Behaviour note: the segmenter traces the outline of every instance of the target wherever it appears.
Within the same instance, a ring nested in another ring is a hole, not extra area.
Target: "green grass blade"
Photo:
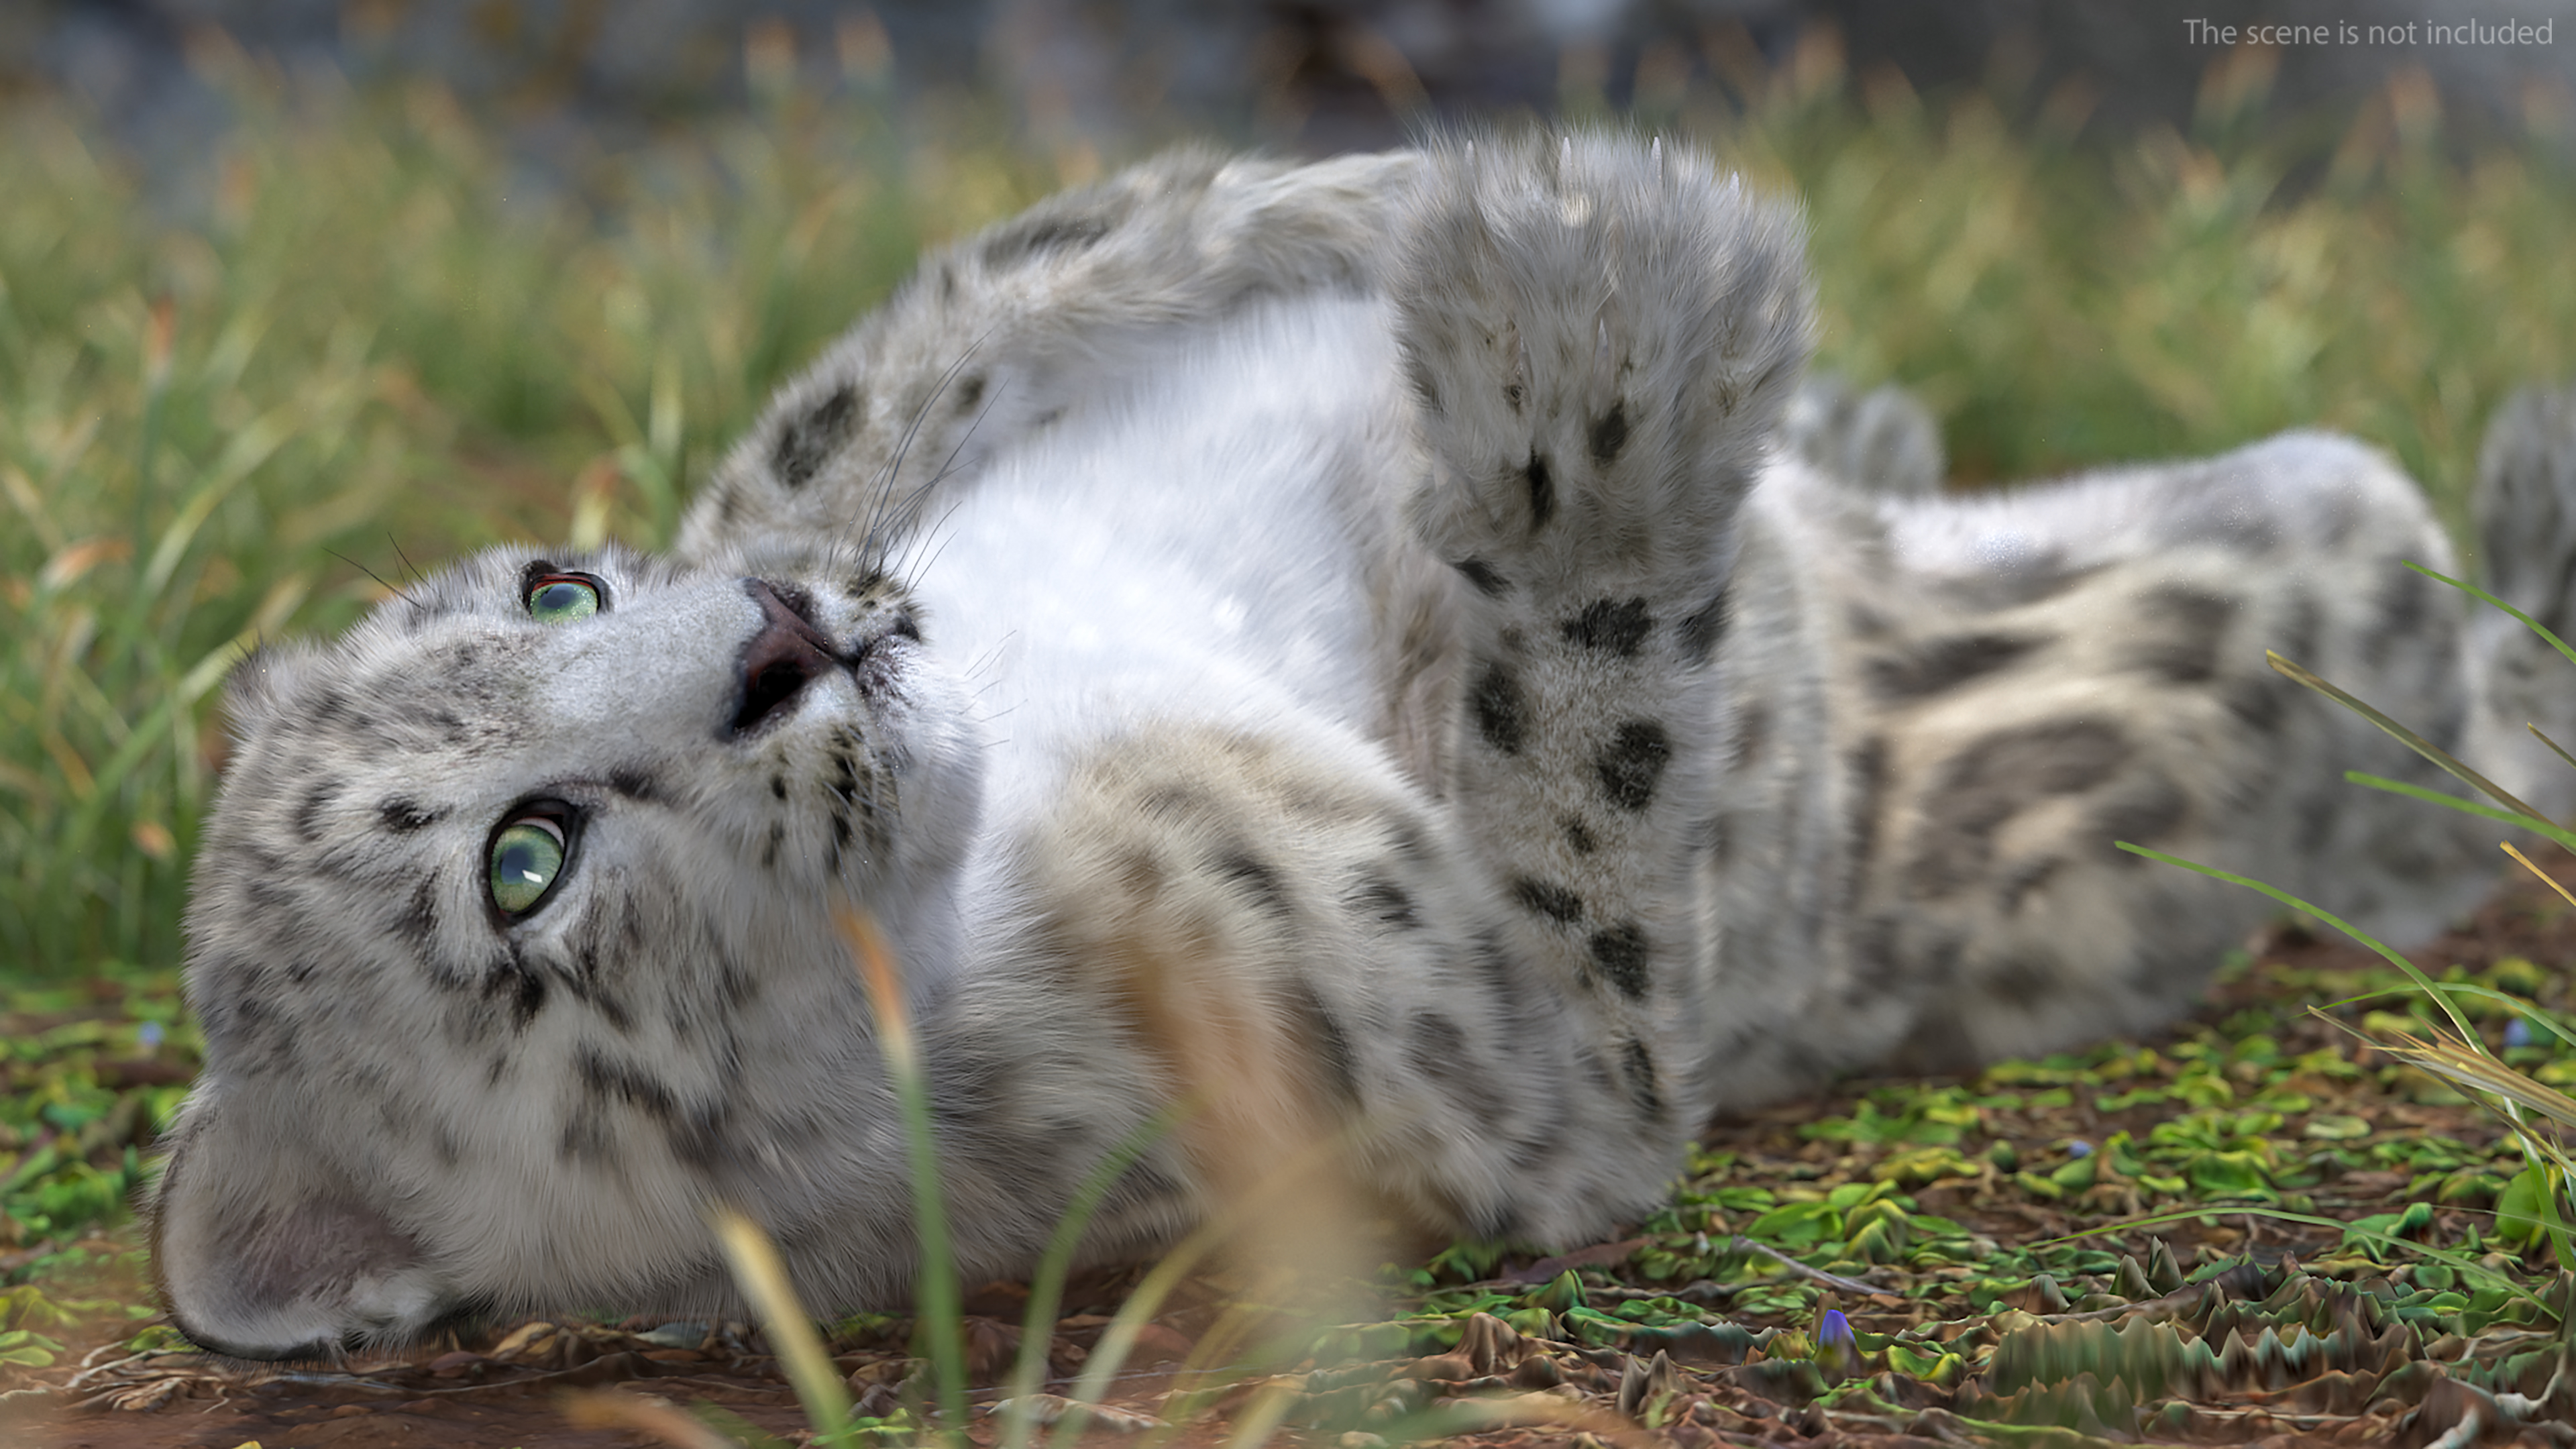
[[[895,1089],[907,1141],[921,1265],[916,1291],[920,1332],[925,1337],[942,1424],[939,1437],[957,1445],[965,1442],[966,1376],[962,1329],[962,1295],[947,1227],[927,1085],[895,958],[869,919],[853,908],[836,908],[834,918],[859,968],[874,1013],[879,1045]]]
[[[1207,1222],[1170,1250],[1138,1284],[1106,1327],[1068,1398],[1081,1403],[1099,1403],[1112,1379],[1133,1349],[1138,1335],[1169,1295],[1232,1230],[1231,1214],[1221,1214]],[[1081,1433],[1087,1418],[1078,1412],[1068,1414],[1056,1424],[1049,1441],[1053,1449],[1070,1449]]]
[[[2383,713],[2276,652],[2266,650],[2266,657],[2275,671],[2351,709],[2429,761],[2532,822],[2548,824],[2547,818],[2479,773]]]
[[[2576,664],[2576,650],[2552,631],[2519,609],[2480,587],[2451,577],[2412,561],[2404,561],[2404,567],[2470,594],[2516,619],[2548,642],[2572,664]]]
[[[1082,1234],[1112,1188],[1147,1150],[1170,1133],[1185,1112],[1176,1107],[1157,1114],[1122,1138],[1084,1180],[1070,1200],[1033,1275],[1020,1348],[1006,1397],[1023,1408],[1004,1415],[1001,1449],[1022,1449],[1034,1424],[1026,1408],[1042,1384],[1055,1322],[1061,1303],[1064,1284]]]
[[[289,403],[252,420],[235,433],[222,454],[185,499],[161,535],[142,571],[141,592],[146,597],[159,597],[204,523],[222,502],[296,433],[297,424],[312,422],[303,409]]]
[[[2531,1025],[2551,1033],[2571,1046],[2576,1046],[2576,1029],[2563,1024],[2549,1011],[2534,1001],[2503,991],[2469,982],[2445,982],[2442,988],[2458,997],[2483,1000],[2507,1007]],[[2329,1006],[2348,1005],[2387,996],[2414,993],[2417,989],[2410,985],[2368,993],[2325,1004]]]
[[[1139,1283],[1104,1330],[1069,1398],[1079,1403],[1097,1403],[1131,1351],[1140,1332],[1177,1286],[1213,1251],[1271,1205],[1265,1199],[1283,1184],[1296,1182],[1346,1148],[1347,1129],[1298,1147],[1278,1160],[1264,1164],[1267,1172],[1254,1187],[1232,1200],[1170,1250]],[[1072,1413],[1058,1423],[1050,1440],[1051,1449],[1068,1449],[1081,1432],[1082,1415]],[[1212,1329],[1207,1339],[1219,1336]]]
[[[2569,1185],[2576,1182],[2576,1167],[2564,1152],[2549,1151],[2546,1161],[2534,1156],[2527,1164],[2524,1172],[2531,1180],[2531,1195],[2537,1210],[2538,1229],[2547,1239],[2562,1271],[2576,1271],[2576,1230],[2561,1207],[2561,1199],[2576,1201],[2570,1194]]]
[[[2383,957],[2400,970],[2443,1009],[2464,1036],[2476,1035],[2462,1012],[2451,1002],[2442,985],[2428,976],[2406,958],[2364,932],[2322,908],[2261,881],[2124,841],[2115,841],[2116,848],[2256,891],[2337,929]]]
[[[2347,781],[2505,823],[2516,828],[2531,830],[2571,849],[2576,849],[2576,832],[2541,818],[2523,815],[2418,785],[2360,771],[2347,771],[2344,777]]]
[[[2526,723],[2527,730],[2572,769],[2576,769],[2576,755],[2572,755],[2547,734],[2540,730],[2536,724]]]
[[[85,853],[103,820],[120,807],[122,789],[129,775],[144,765],[148,757],[171,737],[177,725],[245,652],[253,637],[246,631],[209,652],[152,705],[148,713],[132,727],[107,761],[94,769],[92,788],[70,818],[62,837],[68,850],[76,856]]]

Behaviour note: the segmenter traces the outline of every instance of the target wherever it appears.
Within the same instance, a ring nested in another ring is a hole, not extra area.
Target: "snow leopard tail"
[[[2510,398],[2489,423],[2471,498],[2487,589],[2569,643],[2576,646],[2576,386],[2527,387]],[[2503,612],[2472,604],[2471,629],[2488,712],[2496,728],[2485,759],[2472,760],[2526,801],[2563,821],[2576,806],[2576,773],[2531,735],[2527,722],[2561,745],[2576,750],[2576,662]]]

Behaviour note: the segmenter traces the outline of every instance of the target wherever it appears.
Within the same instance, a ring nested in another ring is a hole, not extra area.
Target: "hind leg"
[[[2410,559],[2448,571],[2448,546],[2413,484],[2375,452],[2341,439],[2301,433],[2200,462],[2132,469],[2000,499],[1881,508],[1903,568],[1888,582],[1854,579],[1852,592],[1871,600],[1843,640],[1851,693],[1867,723],[1874,767],[1854,918],[1854,955],[1924,992],[1909,1052],[1917,1063],[1953,1062],[2047,1049],[2160,1023],[2186,1007],[2219,957],[2275,908],[2264,897],[2116,850],[2121,839],[2272,882],[2403,944],[2437,931],[2492,881],[2492,829],[2453,813],[2347,783],[2349,768],[2439,787],[2438,773],[2355,715],[2273,673],[2265,657],[2273,649],[2456,748],[2477,719],[2459,611],[2445,589],[2402,567]]]

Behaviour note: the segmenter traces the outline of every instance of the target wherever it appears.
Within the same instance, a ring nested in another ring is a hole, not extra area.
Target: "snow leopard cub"
[[[263,649],[235,673],[228,706],[239,739],[198,860],[188,976],[208,1065],[173,1135],[152,1229],[164,1301],[199,1343],[250,1357],[327,1355],[471,1314],[591,1306],[687,1313],[732,1303],[707,1213],[737,1204],[769,1229],[812,1307],[896,1302],[917,1259],[901,1141],[872,1015],[834,915],[858,904],[894,945],[931,1076],[952,1234],[968,1281],[1023,1272],[1092,1165],[1183,1095],[1201,1112],[1121,1179],[1086,1243],[1094,1260],[1149,1255],[1244,1185],[1218,1143],[1324,1141],[1365,1210],[1417,1232],[1568,1246],[1653,1208],[1706,1117],[1868,1064],[1961,1062],[2155,1024],[2178,1010],[2264,902],[2112,851],[2117,836],[2264,873],[2403,932],[2427,931],[2480,891],[2482,834],[2340,783],[2345,767],[2423,773],[2263,668],[2266,644],[2408,712],[2554,806],[2488,694],[2564,724],[2576,703],[2546,672],[2489,668],[2452,601],[2395,562],[2449,557],[2413,486],[2370,450],[2320,435],[1964,503],[1859,477],[1915,436],[1872,401],[1867,443],[1775,442],[1810,326],[1794,215],[1678,147],[1582,135],[1497,138],[1297,167],[1182,153],[1060,198],[944,252],[781,394],[692,506],[675,559],[502,547],[411,585],[338,641]],[[2571,414],[2533,402],[2483,491],[2495,561],[2527,608],[2566,615]]]

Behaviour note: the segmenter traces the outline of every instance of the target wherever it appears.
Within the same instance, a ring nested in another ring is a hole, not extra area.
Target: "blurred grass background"
[[[29,982],[177,961],[186,863],[222,752],[217,685],[254,640],[339,628],[405,570],[501,537],[666,540],[684,493],[777,381],[903,276],[914,254],[1101,169],[1082,147],[1047,153],[968,100],[896,108],[861,91],[809,91],[778,67],[749,114],[531,181],[487,122],[426,83],[357,95],[207,52],[245,117],[186,196],[150,194],[72,105],[37,99],[0,113],[0,749],[0,979]],[[2211,69],[2193,125],[2080,144],[2081,100],[1992,89],[1927,102],[1890,73],[1858,84],[1821,34],[1782,64],[1634,79],[1634,122],[1696,139],[1807,201],[1825,327],[1820,360],[1862,384],[1902,381],[1940,414],[1960,487],[2146,456],[2217,450],[2296,424],[2343,428],[2396,453],[2456,525],[2483,418],[2514,385],[2576,367],[2576,289],[2566,285],[2576,203],[2565,116],[2535,108],[2524,135],[2459,144],[2428,81],[2403,74],[2334,131],[2275,125],[2261,52],[2231,54]],[[1567,113],[1604,110],[1576,86]]]

